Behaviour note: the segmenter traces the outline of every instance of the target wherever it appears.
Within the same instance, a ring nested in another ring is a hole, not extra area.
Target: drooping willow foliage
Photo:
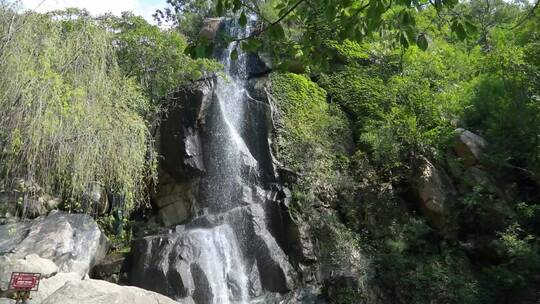
[[[54,192],[75,202],[81,197],[88,186],[97,182],[113,192],[125,195],[128,204],[142,203],[146,177],[153,175],[155,164],[149,131],[140,112],[149,106],[138,85],[123,76],[117,65],[111,34],[98,26],[90,19],[81,18],[70,20],[55,19],[45,15],[31,13],[19,14],[0,0],[0,179],[3,186],[8,186],[16,178],[23,178],[38,184],[47,191]]]

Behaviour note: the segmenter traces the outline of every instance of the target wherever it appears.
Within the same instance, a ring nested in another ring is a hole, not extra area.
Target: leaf
[[[198,58],[204,58],[206,55],[206,48],[205,44],[201,43],[200,43],[196,45],[195,50],[195,57]]]
[[[426,33],[421,33],[417,38],[416,43],[418,47],[424,51],[426,51],[429,45],[427,38],[425,34]]]
[[[237,60],[238,58],[238,52],[236,48],[231,52],[230,57],[233,60]]]
[[[244,11],[242,11],[240,16],[239,19],[239,25],[243,27],[245,27],[247,24],[247,17]]]
[[[477,26],[468,20],[465,20],[464,23],[466,31],[468,35],[473,35],[477,33],[478,31]]]
[[[283,27],[278,23],[279,24],[274,24],[274,25],[268,28],[268,33],[272,39],[281,40],[285,38],[285,33]]]
[[[407,26],[411,25],[415,25],[416,23],[413,17],[409,11],[403,10],[401,16],[402,25]]]
[[[216,12],[218,16],[222,16],[223,14],[223,0],[218,0],[216,7]]]
[[[467,38],[467,33],[463,25],[459,20],[455,20],[451,25],[451,28],[453,32],[457,34],[458,39],[463,40]]]
[[[442,0],[442,3],[449,8],[451,8],[458,4],[458,0]]]
[[[382,16],[385,11],[386,10],[382,1],[376,0],[370,0],[369,6],[366,14],[367,18],[367,22],[366,23],[368,31],[374,30],[379,24]]]
[[[400,31],[400,40],[399,38],[400,43],[404,48],[408,48],[410,45],[408,38],[406,33],[402,31],[401,33]]]
[[[259,40],[253,39],[248,39],[247,41],[243,41],[241,44],[241,49],[249,53],[256,53],[261,46],[261,42]]]
[[[286,6],[285,2],[280,2],[273,8],[278,11],[282,10],[286,8]]]
[[[442,9],[442,0],[434,0],[433,6],[434,5],[437,11],[441,11]]]

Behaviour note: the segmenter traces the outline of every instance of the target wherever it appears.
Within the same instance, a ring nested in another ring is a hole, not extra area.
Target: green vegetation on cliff
[[[277,132],[278,159],[301,175],[293,184],[293,203],[304,206],[297,220],[312,228],[310,232],[320,243],[321,257],[325,257],[325,249],[343,252],[353,244],[354,251],[370,261],[371,276],[367,280],[362,268],[357,274],[359,289],[331,285],[340,278],[328,278],[328,297],[335,303],[375,303],[371,291],[381,289],[387,301],[395,303],[533,303],[538,300],[540,263],[539,196],[540,183],[538,162],[540,133],[538,32],[539,12],[531,14],[518,4],[489,0],[490,7],[483,7],[481,2],[460,3],[458,9],[476,15],[481,31],[473,33],[469,41],[457,41],[449,28],[430,8],[419,12],[416,19],[430,39],[429,48],[424,51],[419,48],[397,49],[384,45],[384,38],[375,36],[360,43],[348,40],[341,43],[331,40],[323,43],[331,52],[331,65],[308,66],[309,75],[272,74],[272,91],[283,116],[283,129]],[[461,153],[456,128],[464,128],[484,137],[487,143],[479,160],[472,160]],[[352,138],[344,128],[337,139],[323,125],[329,121],[320,104],[323,100],[342,115],[330,114],[332,126],[351,126]],[[442,204],[441,210],[428,210],[430,202],[423,201],[427,187],[437,193],[433,199]],[[351,261],[350,254],[333,256],[345,262],[334,264],[336,273]],[[313,109],[307,116],[297,105],[312,104]],[[304,129],[310,130],[307,136],[292,136]],[[328,166],[315,167],[308,164],[324,161]],[[315,151],[324,151],[314,160]],[[312,93],[304,92],[309,86]],[[426,172],[426,159],[430,164]]]
[[[13,6],[0,1],[0,125],[0,169],[1,189],[13,189],[18,178],[39,185],[45,192],[61,196],[67,203],[68,208],[77,210],[81,208],[81,198],[95,182],[106,188],[108,192],[124,196],[127,203],[126,208],[130,209],[146,200],[149,178],[154,177],[156,160],[151,129],[157,121],[161,99],[182,85],[199,78],[207,71],[215,71],[219,66],[211,60],[194,60],[183,54],[186,44],[184,37],[177,33],[163,31],[140,18],[127,14],[120,18],[108,16],[96,19],[83,10],[73,9],[46,14],[18,13]]]

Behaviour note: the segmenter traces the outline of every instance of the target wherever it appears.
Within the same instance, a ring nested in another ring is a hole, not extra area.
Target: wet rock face
[[[25,259],[28,255],[35,254],[44,259],[48,259],[54,262],[61,272],[76,272],[86,275],[93,265],[101,260],[105,255],[108,249],[108,241],[106,237],[99,229],[98,225],[90,216],[83,214],[67,214],[60,212],[53,212],[48,216],[39,218],[29,221],[23,221],[4,225],[0,225],[0,255],[15,259]]]
[[[265,212],[260,204],[238,208],[220,216],[205,216],[201,219],[191,223],[187,229],[183,226],[177,227],[174,233],[144,237],[135,241],[132,246],[132,269],[129,276],[131,284],[167,295],[176,299],[192,299],[197,303],[210,303],[219,298],[227,297],[230,289],[236,299],[259,296],[265,291],[282,293],[292,290],[295,285],[295,274],[286,255],[269,232],[266,223]],[[228,271],[222,274],[226,279],[223,286],[214,281],[213,271],[222,271],[222,264],[227,264]],[[242,283],[249,286],[249,295],[240,295]],[[242,277],[240,267],[245,267],[249,277]],[[225,235],[226,239],[220,239],[217,235]],[[235,252],[240,252],[240,256],[235,256]]]
[[[159,183],[156,191],[153,195],[153,200],[158,209],[158,216],[162,224],[166,226],[170,226],[182,223],[186,221],[192,217],[192,206],[196,203],[198,188],[198,180],[196,179],[185,182],[178,182],[167,173],[160,169],[159,176]]]
[[[211,76],[209,78],[202,80],[196,85],[187,89],[179,91],[171,98],[171,102],[165,120],[161,123],[158,137],[160,153],[163,157],[161,167],[177,181],[184,181],[196,176],[200,175],[205,172],[205,168],[202,145],[205,119],[207,114],[208,108],[212,103],[214,96],[215,77]]]
[[[286,293],[297,287],[298,275],[289,257],[292,251],[303,251],[294,244],[301,237],[291,238],[285,235],[294,224],[288,216],[284,201],[287,197],[278,177],[271,148],[273,108],[266,95],[266,77],[253,78],[266,73],[268,69],[261,60],[255,60],[253,56],[241,54],[236,62],[229,59],[232,49],[216,50],[216,57],[221,59],[228,79],[209,78],[188,89],[182,90],[173,96],[168,115],[160,126],[158,138],[161,156],[159,185],[153,199],[161,222],[170,229],[168,233],[149,235],[133,241],[129,277],[130,284],[164,294],[178,300],[200,304],[213,303],[246,303],[252,299],[274,293]],[[243,35],[244,28],[230,28],[232,21],[222,25],[234,34]],[[209,34],[220,28],[212,21],[207,24]],[[290,256],[310,255],[308,247],[304,252]]]
[[[199,34],[199,36],[207,40],[208,41],[213,42],[216,37],[218,32],[222,26],[223,18],[206,18],[203,23],[203,26]]]

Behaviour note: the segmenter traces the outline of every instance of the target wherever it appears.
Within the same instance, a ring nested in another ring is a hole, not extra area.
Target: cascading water
[[[218,214],[238,206],[238,186],[246,177],[242,171],[242,163],[251,162],[251,165],[256,166],[256,162],[251,155],[240,134],[243,123],[246,97],[245,82],[246,60],[242,53],[237,60],[231,61],[231,53],[235,46],[231,45],[217,56],[224,67],[225,77],[219,77],[216,85],[215,96],[219,113],[211,133],[209,145],[211,149],[210,154],[213,159],[208,168],[208,173],[204,186],[204,198],[199,206],[194,206],[198,213],[205,214]],[[248,285],[248,278],[243,261],[242,253],[238,245],[237,236],[226,220],[221,225],[206,229],[195,229],[187,231],[187,236],[200,244],[199,252],[195,259],[206,277],[213,296],[211,300],[211,304],[245,303],[249,300]]]
[[[160,127],[161,148],[164,158],[163,169],[173,183],[162,186],[167,198],[159,212],[170,212],[174,217],[179,213],[183,218],[182,223],[167,233],[143,237],[135,241],[133,247],[133,268],[130,275],[132,284],[168,295],[181,302],[201,304],[213,304],[274,303],[265,299],[286,293],[294,288],[296,275],[283,248],[289,250],[290,245],[284,236],[280,205],[284,198],[274,167],[269,140],[272,110],[264,95],[255,89],[254,82],[261,79],[247,79],[248,70],[254,75],[254,56],[243,54],[238,47],[239,59],[231,60],[231,52],[237,47],[234,43],[224,49],[216,50],[216,57],[224,66],[224,77],[210,78],[201,82],[194,92],[179,94],[180,106],[172,109],[168,118]],[[221,24],[231,37],[244,37],[250,29],[243,28],[230,21],[220,20]],[[260,96],[260,101],[249,96]],[[186,165],[197,170],[186,169]]]

